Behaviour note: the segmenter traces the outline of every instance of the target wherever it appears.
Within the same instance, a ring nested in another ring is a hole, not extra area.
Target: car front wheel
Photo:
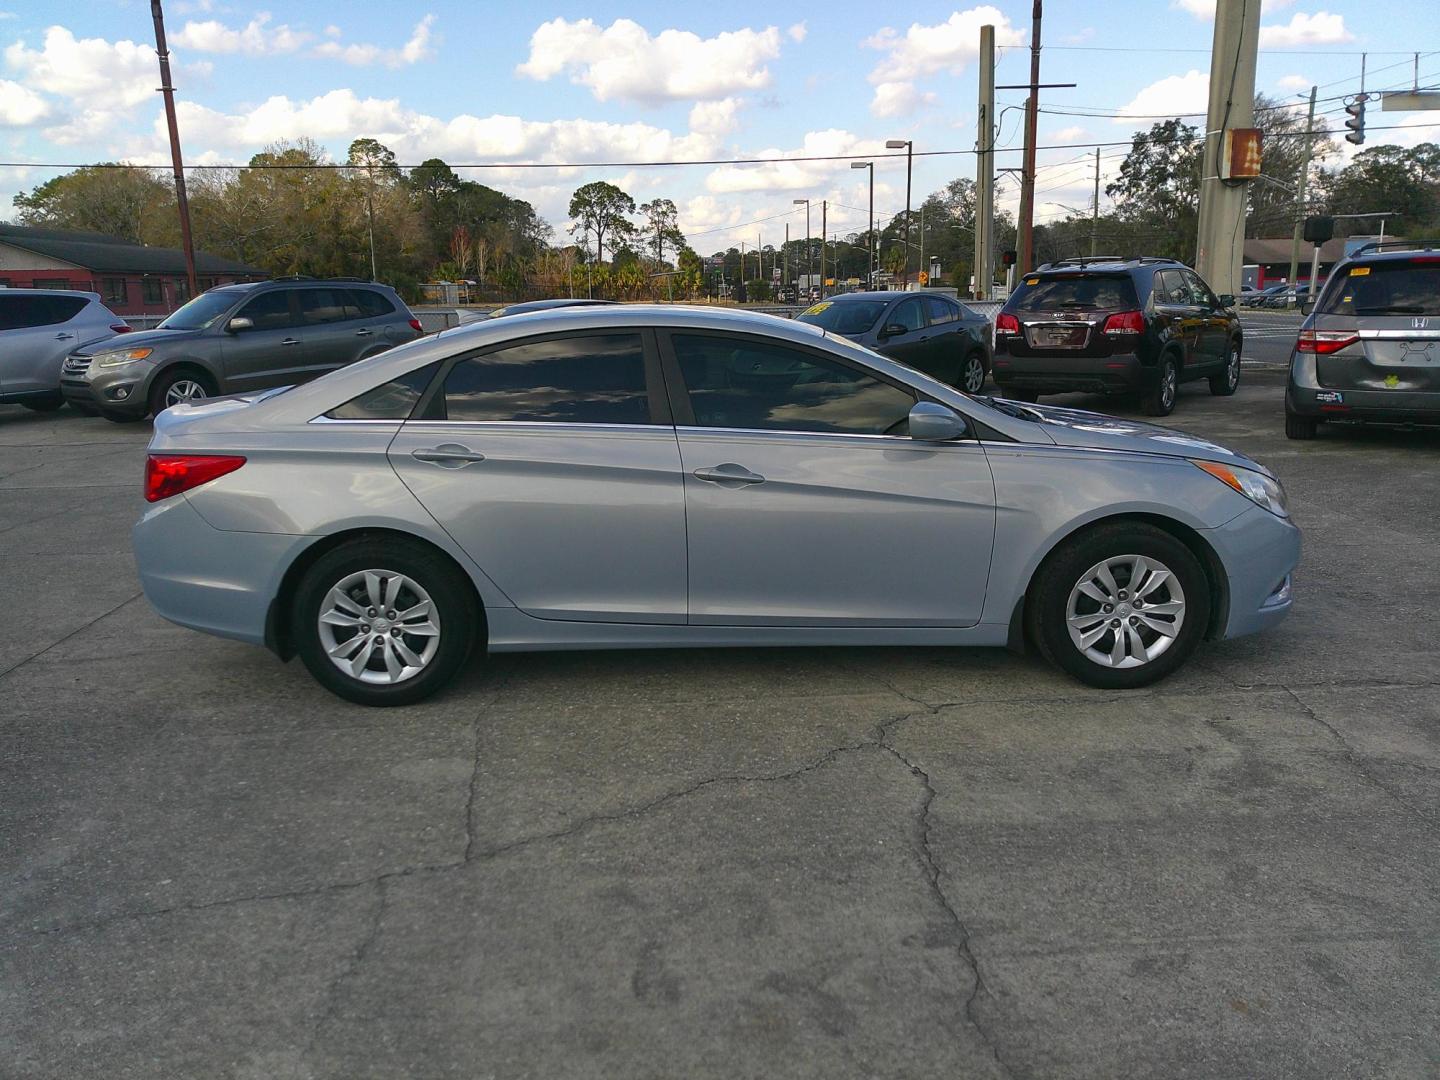
[[[1203,638],[1210,614],[1210,589],[1204,570],[1191,550],[1167,532],[1145,523],[1120,522],[1095,528],[1068,542],[1046,562],[1039,573],[1027,612],[1032,636],[1046,657],[1087,685],[1107,689],[1128,689],[1152,684],[1180,667]]]
[[[160,374],[152,387],[149,400],[150,413],[157,416],[166,409],[176,405],[200,401],[215,395],[216,391],[209,378],[183,368]]]
[[[292,610],[291,633],[296,650],[314,677],[329,690],[350,701],[373,706],[407,705],[431,696],[451,680],[470,657],[477,635],[479,612],[473,588],[458,567],[441,554],[422,545],[387,538],[351,541],[320,557],[302,578]]]

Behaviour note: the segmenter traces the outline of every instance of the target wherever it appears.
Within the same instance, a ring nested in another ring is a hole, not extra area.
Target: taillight
[[[1324,354],[1334,353],[1358,341],[1358,335],[1348,331],[1327,331],[1303,330],[1299,333],[1296,347],[1297,351]]]
[[[423,333],[423,327],[418,318],[413,318],[409,320],[409,325],[418,333]]]
[[[150,454],[147,458],[144,489],[147,502],[157,502],[194,488],[237,470],[247,462],[244,456]]]
[[[122,322],[110,323],[110,329],[117,334],[130,332],[134,329],[128,323]]]
[[[1107,318],[1102,328],[1102,333],[1109,335],[1133,335],[1142,334],[1145,329],[1144,314],[1137,310],[1114,313]]]
[[[1016,316],[1008,313],[1000,313],[995,320],[995,334],[1008,334],[1020,332],[1020,325]]]

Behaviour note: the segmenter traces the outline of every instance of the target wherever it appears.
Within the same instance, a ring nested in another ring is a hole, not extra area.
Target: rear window
[[[408,418],[436,373],[441,362],[437,361],[372,389],[331,410],[325,416],[340,420],[403,420]]]
[[[1088,310],[1117,310],[1139,308],[1133,283],[1128,275],[1075,274],[1048,276],[1041,278],[1023,278],[1008,306],[1013,311]]]
[[[380,293],[366,289],[356,289],[350,291],[353,301],[358,307],[362,315],[367,318],[379,317],[395,311],[393,304]]]
[[[809,308],[798,317],[799,321],[815,325],[825,330],[841,334],[860,334],[866,332],[874,325],[890,302],[889,300],[877,299],[842,302],[824,301]]]
[[[64,323],[76,316],[89,303],[85,297],[72,297],[45,295],[6,295],[0,297],[0,330],[20,329]]]
[[[1391,260],[1351,266],[1330,284],[1320,306],[1321,313],[1344,315],[1418,315],[1431,316],[1440,315],[1440,256],[1432,260]]]

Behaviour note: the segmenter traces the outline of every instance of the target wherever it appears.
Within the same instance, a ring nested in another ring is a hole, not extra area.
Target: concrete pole
[[[994,117],[994,25],[985,25],[980,32],[979,73],[979,95],[977,119],[977,158],[974,272],[974,299],[988,299],[992,288],[993,270],[991,263],[993,253]]]
[[[1226,150],[1226,131],[1254,126],[1253,102],[1261,3],[1256,0],[1218,0],[1212,49],[1208,109],[1201,177],[1196,269],[1216,294],[1239,294],[1240,288],[1247,192],[1246,183],[1231,184],[1221,180],[1221,163]]]
[[[790,256],[789,245],[790,241],[789,228],[789,222],[785,223],[785,237],[784,248],[782,249],[783,277],[783,285],[787,292],[790,282]]]
[[[1305,199],[1308,176],[1312,153],[1314,128],[1314,119],[1317,87],[1311,87],[1304,154],[1299,170],[1296,185],[1296,217],[1293,228],[1291,256],[1287,283],[1293,285],[1296,281],[1302,235],[1303,218],[1306,211]]]
[[[1098,213],[1100,190],[1100,150],[1097,146],[1095,153],[1094,193],[1092,211],[1092,226],[1090,242],[1090,254],[1092,258],[1098,254]]]
[[[1019,216],[1019,241],[1017,264],[1022,273],[1034,268],[1033,250],[1034,197],[1038,111],[1038,89],[1040,68],[1042,0],[1034,0],[1032,12],[1032,28],[1030,90],[1025,109],[1025,133]]]

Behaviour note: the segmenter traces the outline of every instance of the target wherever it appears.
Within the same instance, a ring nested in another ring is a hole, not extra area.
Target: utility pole
[[[977,124],[977,175],[976,186],[974,276],[974,299],[981,300],[988,298],[993,280],[991,261],[993,252],[994,121],[994,25],[985,25],[980,32],[979,71],[979,94]]]
[[[1019,268],[1023,273],[1033,269],[1033,246],[1034,193],[1036,170],[1036,153],[1041,44],[1042,0],[1034,0],[1032,11],[1032,29],[1030,77],[1030,92],[1025,104],[1025,132],[1020,210],[1020,231],[1018,257]]]
[[[792,199],[792,205],[804,204],[806,208],[806,263],[807,293],[809,288],[814,288],[811,235],[810,200],[806,199]]]
[[[1092,226],[1090,242],[1090,255],[1094,258],[1098,253],[1098,226],[1100,186],[1100,150],[1097,146],[1095,150],[1095,161],[1094,192],[1092,214]]]
[[[790,242],[789,225],[788,220],[785,225],[785,237],[784,248],[782,249],[783,279],[783,284],[788,297],[788,293],[790,282],[790,251],[789,246]]]
[[[161,82],[159,90],[162,94],[168,128],[183,249],[185,256],[189,297],[198,295],[198,289],[189,209],[184,176],[184,169],[174,102],[174,90],[171,80],[168,49],[166,44],[163,13],[161,0],[150,0]]]
[[[826,238],[827,220],[828,200],[822,200],[822,218],[820,264],[820,293],[822,300],[825,295],[826,269]]]
[[[1219,0],[1215,18],[1205,142],[1201,178],[1196,270],[1217,294],[1239,294],[1243,253],[1243,235],[1248,191],[1246,183],[1222,178],[1221,164],[1228,153],[1230,133],[1235,129],[1254,127],[1253,103],[1261,4],[1255,0]]]
[[[1292,248],[1287,283],[1293,286],[1297,278],[1302,231],[1302,219],[1305,213],[1306,189],[1312,154],[1317,87],[1311,86],[1304,153],[1299,169],[1296,186],[1296,213],[1292,237]]]

